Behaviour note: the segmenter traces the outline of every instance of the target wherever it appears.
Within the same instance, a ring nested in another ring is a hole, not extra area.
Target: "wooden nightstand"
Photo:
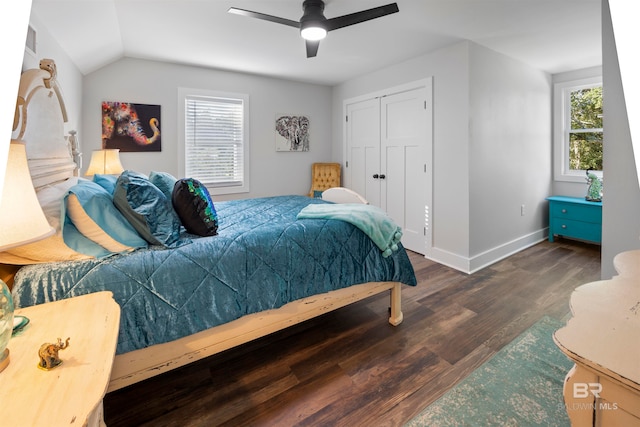
[[[572,426],[640,426],[640,279],[637,275],[640,263],[640,250],[620,254],[615,257],[614,263],[620,274],[612,279],[589,283],[576,288],[571,297],[571,308],[573,316],[564,327],[555,332],[554,339],[558,346],[575,364],[565,378],[564,397],[566,407]]]
[[[15,315],[25,316],[30,320],[29,324],[9,341],[11,360],[9,365],[0,375],[0,401],[2,405],[1,424],[8,427],[35,426],[68,426],[103,425],[102,402],[109,381],[117,343],[121,307],[113,300],[111,292],[100,292],[16,310]],[[38,368],[40,345],[46,342],[54,343],[61,337],[63,341],[70,337],[69,347],[58,352],[63,363],[49,372]]]

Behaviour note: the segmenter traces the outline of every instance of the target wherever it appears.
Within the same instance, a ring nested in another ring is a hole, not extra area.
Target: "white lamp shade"
[[[104,174],[117,175],[123,172],[124,170],[119,157],[119,149],[104,149],[100,150],[93,150],[91,160],[85,176],[91,176],[97,174]]]
[[[41,208],[34,189],[28,166],[25,147],[22,143],[12,140],[10,145],[7,166],[4,179],[4,185],[0,202],[0,251],[34,242],[54,234],[55,230],[49,225]]]

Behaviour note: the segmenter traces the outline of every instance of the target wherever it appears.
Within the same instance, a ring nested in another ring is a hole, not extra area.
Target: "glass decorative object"
[[[589,170],[586,171],[587,177],[586,179],[589,185],[588,186],[587,194],[585,198],[588,201],[594,201],[598,202],[602,201],[603,191],[603,181]]]
[[[7,346],[12,335],[13,329],[13,325],[14,305],[10,290],[6,284],[0,279],[0,373],[9,363],[9,350]]]

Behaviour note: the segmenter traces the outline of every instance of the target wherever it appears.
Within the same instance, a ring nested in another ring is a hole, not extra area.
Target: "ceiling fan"
[[[301,29],[300,30],[301,36],[305,39],[307,58],[316,57],[320,41],[326,36],[327,32],[348,26],[399,12],[398,3],[393,3],[378,7],[328,19],[323,14],[325,3],[321,0],[304,0],[302,6],[303,10],[303,14],[299,21],[292,20],[252,11],[231,7],[227,12],[269,21]]]

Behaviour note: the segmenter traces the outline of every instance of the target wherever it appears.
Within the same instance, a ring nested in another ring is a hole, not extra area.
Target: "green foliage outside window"
[[[603,131],[602,86],[571,91],[571,124],[569,150],[569,164],[571,170],[602,170],[603,143],[602,139]]]

